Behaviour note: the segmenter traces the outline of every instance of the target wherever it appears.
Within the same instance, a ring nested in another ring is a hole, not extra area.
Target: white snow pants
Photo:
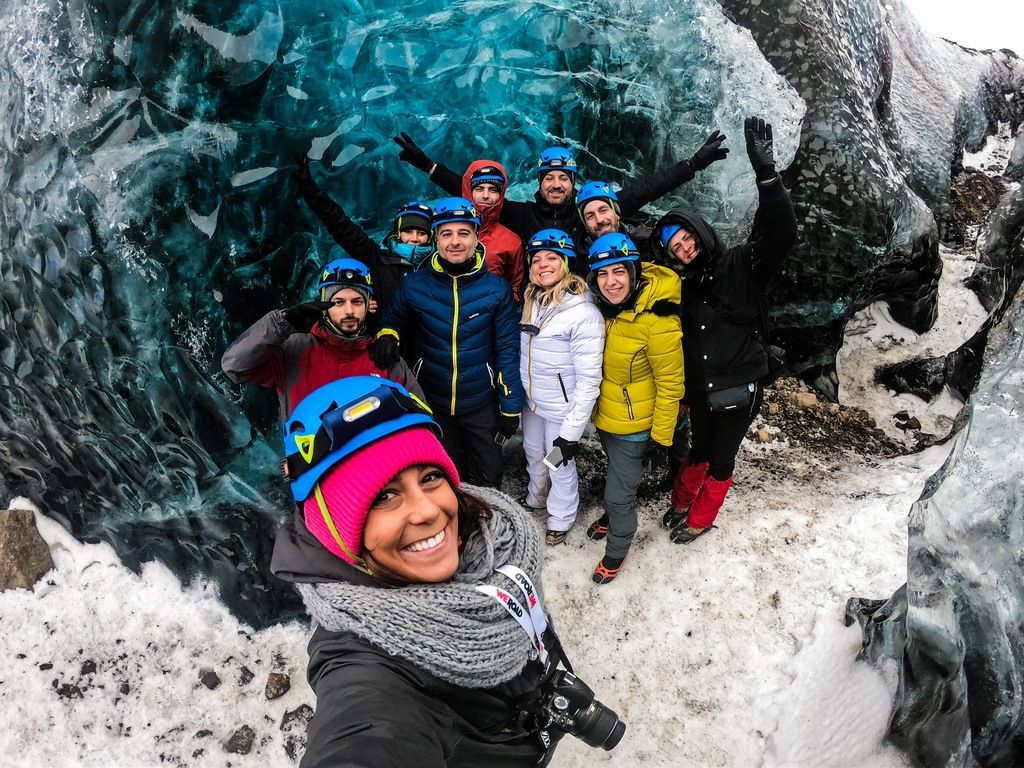
[[[526,499],[529,506],[542,507],[546,504],[548,516],[547,529],[555,531],[568,531],[576,519],[579,501],[578,477],[575,460],[552,471],[543,462],[544,456],[551,450],[554,438],[558,437],[561,424],[547,420],[528,409],[524,409],[522,416],[523,446],[526,455],[529,480]]]

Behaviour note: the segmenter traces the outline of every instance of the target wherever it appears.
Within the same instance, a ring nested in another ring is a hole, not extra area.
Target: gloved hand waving
[[[401,132],[399,136],[393,137],[393,141],[401,147],[401,151],[399,155],[399,159],[412,165],[422,171],[429,173],[432,168],[434,163],[413,140],[407,133]]]
[[[728,156],[729,148],[722,146],[727,137],[716,129],[693,156],[690,160],[691,167],[694,172],[700,171],[706,168],[716,161],[724,159]]]
[[[759,117],[749,117],[744,122],[744,131],[747,153],[758,182],[773,178],[776,174],[773,149],[773,137],[771,124]]]

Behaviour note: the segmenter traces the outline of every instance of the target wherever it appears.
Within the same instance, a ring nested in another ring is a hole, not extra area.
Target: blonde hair
[[[529,322],[532,315],[534,304],[544,307],[561,303],[567,293],[583,295],[586,291],[586,283],[584,279],[570,271],[564,259],[562,259],[564,273],[561,279],[555,284],[547,288],[542,287],[531,280],[524,293],[523,322]]]

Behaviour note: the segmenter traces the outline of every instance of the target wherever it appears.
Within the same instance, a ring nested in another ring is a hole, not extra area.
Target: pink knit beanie
[[[363,529],[373,498],[398,474],[409,467],[421,464],[434,465],[441,469],[455,488],[459,487],[460,481],[456,468],[434,433],[427,427],[413,427],[386,436],[362,448],[336,465],[324,475],[305,502],[303,509],[307,528],[331,553],[352,564],[357,564],[361,554]],[[330,519],[325,518],[317,497],[318,486]],[[337,536],[331,529],[332,524]]]

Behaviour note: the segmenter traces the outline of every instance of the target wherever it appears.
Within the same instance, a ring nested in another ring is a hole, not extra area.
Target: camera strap
[[[476,590],[493,598],[502,605],[519,624],[527,635],[533,647],[533,653],[543,664],[547,664],[549,654],[543,640],[543,635],[547,628],[547,619],[542,607],[535,585],[527,574],[514,565],[507,564],[494,569],[512,580],[526,600],[528,608],[506,591],[492,585],[476,585]]]

